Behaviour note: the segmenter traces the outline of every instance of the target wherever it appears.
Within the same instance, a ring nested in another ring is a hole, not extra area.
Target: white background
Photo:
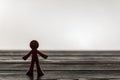
[[[29,42],[34,39],[39,41],[41,50],[120,50],[120,0],[0,0],[0,48],[1,50],[6,49],[18,49],[16,50],[23,49],[29,49]]]

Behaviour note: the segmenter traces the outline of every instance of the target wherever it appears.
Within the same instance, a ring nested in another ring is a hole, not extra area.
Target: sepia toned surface
[[[0,80],[120,80],[120,51],[42,51],[49,56],[47,60],[45,60],[40,57],[39,58],[41,66],[45,75],[42,77],[38,79],[35,77],[37,76],[36,71],[36,65],[35,68],[34,75],[34,79],[29,78],[31,77],[26,76],[26,72],[28,71],[30,64],[30,58],[26,61],[22,60],[23,55],[24,55],[29,51],[0,51]]]

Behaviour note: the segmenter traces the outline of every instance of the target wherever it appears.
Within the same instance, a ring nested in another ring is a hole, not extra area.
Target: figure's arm
[[[26,60],[32,53],[32,51],[30,51],[27,55],[23,56],[23,59]]]
[[[39,51],[36,52],[45,59],[47,59],[48,56]]]

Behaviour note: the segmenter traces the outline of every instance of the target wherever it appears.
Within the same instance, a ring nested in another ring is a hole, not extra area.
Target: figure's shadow
[[[27,80],[42,80],[41,77],[36,77],[38,78],[34,79],[34,76],[28,76],[29,79]]]
[[[28,76],[28,79],[30,80],[34,80],[34,76]]]
[[[42,80],[41,77],[37,77],[37,79],[35,80]]]

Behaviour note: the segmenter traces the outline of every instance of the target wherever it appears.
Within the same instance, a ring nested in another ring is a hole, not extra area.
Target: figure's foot
[[[37,76],[38,78],[43,76],[44,74],[43,73],[39,73]]]
[[[32,77],[33,75],[33,73],[28,72],[25,74]]]

